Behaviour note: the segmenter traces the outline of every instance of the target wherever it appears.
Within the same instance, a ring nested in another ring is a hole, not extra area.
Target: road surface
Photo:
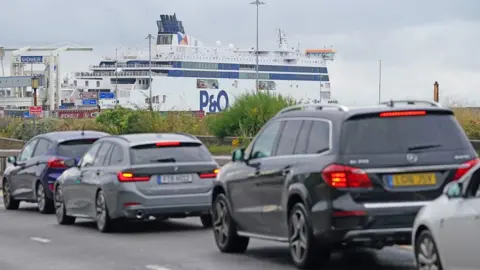
[[[123,232],[112,234],[102,234],[97,232],[94,223],[81,221],[72,226],[58,226],[54,215],[42,215],[36,212],[35,205],[22,203],[20,210],[7,212],[0,202],[0,270],[7,270],[163,270],[275,270],[296,270],[291,263],[286,245],[258,240],[252,240],[247,253],[238,255],[221,254],[214,244],[211,230],[203,228],[197,218],[182,219],[148,224],[132,224]],[[413,257],[409,248],[391,247],[380,251],[360,250],[335,254],[331,264],[323,269],[330,270],[364,269],[375,270],[413,270]]]

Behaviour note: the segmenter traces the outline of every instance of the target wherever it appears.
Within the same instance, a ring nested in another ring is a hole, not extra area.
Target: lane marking
[[[31,237],[30,240],[31,240],[42,243],[47,243],[52,242],[50,241],[52,240],[43,238],[35,237]]]
[[[171,270],[168,268],[156,265],[146,265],[145,268],[151,270]]]

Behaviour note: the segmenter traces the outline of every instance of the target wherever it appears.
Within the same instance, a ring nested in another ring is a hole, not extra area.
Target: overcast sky
[[[447,99],[462,103],[480,106],[480,49],[480,0],[360,0],[338,0],[334,1],[316,0],[262,0],[268,4],[260,7],[260,47],[265,49],[276,47],[276,32],[279,27],[284,30],[291,45],[300,44],[301,49],[331,46],[337,50],[337,58],[329,67],[333,95],[343,104],[363,104],[376,102],[378,98],[379,59],[382,59],[382,99],[397,98],[414,98],[431,99],[434,80],[439,82],[442,102]],[[237,47],[252,47],[255,43],[255,7],[249,4],[250,0],[92,0],[73,1],[69,0],[1,0],[0,19],[0,46],[10,47],[57,45],[67,42],[94,47],[96,51],[89,53],[65,53],[62,59],[63,71],[85,70],[89,64],[97,63],[102,55],[115,56],[115,46],[119,45],[145,48],[149,45],[145,38],[149,33],[156,34],[156,22],[161,14],[175,14],[183,22],[187,33],[213,46],[218,39],[224,46],[232,42]]]

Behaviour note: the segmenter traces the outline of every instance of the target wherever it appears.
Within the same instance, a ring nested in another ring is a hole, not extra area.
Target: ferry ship
[[[97,96],[100,108],[109,108],[116,104],[129,108],[147,108],[151,102],[154,108],[161,111],[200,111],[208,113],[219,112],[229,107],[241,93],[257,91],[256,82],[257,77],[255,48],[243,50],[237,48],[232,44],[223,48],[219,41],[214,47],[204,46],[201,41],[192,36],[186,34],[183,24],[175,15],[161,15],[157,22],[158,30],[156,40],[150,41],[152,45],[148,52],[128,51],[117,51],[115,58],[104,57],[98,65],[89,66],[89,72],[75,72],[74,86],[78,89],[74,94],[77,99],[82,98],[81,104],[86,105]],[[331,87],[326,62],[334,60],[335,52],[332,48],[300,50],[289,46],[283,31],[279,30],[279,48],[275,50],[258,50],[258,91],[266,91],[291,97],[301,103],[336,103],[331,97]]]

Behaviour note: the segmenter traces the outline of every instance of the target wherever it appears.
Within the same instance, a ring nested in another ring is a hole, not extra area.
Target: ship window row
[[[249,64],[240,64],[218,63],[190,62],[178,62],[152,61],[152,66],[168,65],[174,68],[195,69],[222,70],[255,70],[257,65]],[[314,73],[321,74],[328,73],[327,67],[317,67],[295,66],[266,65],[259,65],[259,71],[270,72],[280,72],[303,73]],[[133,60],[131,61],[127,61],[127,67],[145,66],[149,66],[149,61],[141,60]],[[101,62],[99,66],[115,66],[115,62],[111,63]]]
[[[214,78],[237,79],[256,79],[256,73],[229,72],[203,71],[193,71],[173,70],[168,71],[168,76],[173,77],[186,77],[209,78]],[[318,75],[296,74],[286,74],[264,73],[259,73],[259,79],[264,80],[287,80],[310,81],[329,81],[329,75]]]

